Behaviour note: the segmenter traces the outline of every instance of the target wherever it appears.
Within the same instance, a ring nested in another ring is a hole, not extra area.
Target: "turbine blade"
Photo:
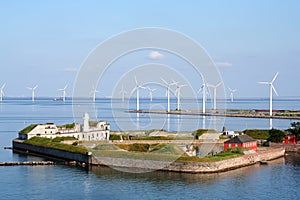
[[[34,90],[39,86],[37,85],[32,89]]]
[[[271,82],[272,83],[275,81],[279,73],[280,72],[277,72]]]
[[[66,84],[64,88],[65,91],[68,86],[68,84]]]
[[[2,91],[6,85],[6,83],[4,83],[1,88]]]
[[[262,84],[269,85],[271,83],[267,82],[257,82],[258,84]]]
[[[215,87],[219,87],[222,83],[222,81],[220,82],[216,85],[215,86]]]
[[[278,95],[278,94],[274,86],[273,85],[272,83],[271,86],[273,90],[276,95],[277,97]]]
[[[166,85],[170,85],[162,78],[161,79]]]
[[[136,85],[138,85],[138,82],[136,76],[135,77],[134,76]]]

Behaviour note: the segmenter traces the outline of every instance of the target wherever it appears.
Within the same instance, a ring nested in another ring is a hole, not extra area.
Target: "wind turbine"
[[[26,88],[32,91],[32,102],[36,101],[35,100],[35,90],[38,86],[37,84],[35,87],[31,88],[32,87],[28,87]]]
[[[66,96],[66,89],[68,85],[64,85],[66,86],[62,89],[58,89],[59,91],[63,91],[62,101],[65,102]]]
[[[202,86],[199,90],[198,92],[199,94],[202,89],[202,113],[205,114],[206,110],[206,101],[207,89],[206,91],[207,87],[207,86],[205,82],[203,82]]]
[[[273,84],[277,77],[279,73],[280,72],[277,72],[271,82],[256,82],[259,84],[269,85],[270,89],[269,87],[270,93],[270,104],[269,102],[270,110],[270,116],[272,116],[272,106],[273,92],[273,90],[278,97],[278,94]]]
[[[92,99],[94,103],[96,100],[96,93],[100,92],[96,89],[97,88],[93,86],[92,89],[91,94],[92,92]]]
[[[0,102],[4,101],[3,100],[3,96],[4,94],[3,90],[6,84],[7,83],[4,83],[1,88],[0,95]]]
[[[173,84],[177,84],[175,82],[171,83],[166,82],[162,77],[161,79],[164,83],[166,87],[167,102],[167,112],[170,112],[170,86],[175,85]]]
[[[177,83],[176,86],[175,94],[177,94],[177,110],[181,110],[180,107],[180,96],[181,88],[187,86],[186,84],[180,85]]]
[[[145,87],[144,87],[138,83],[136,76],[134,77],[135,79],[136,86],[135,86],[137,98],[136,96],[136,108],[138,112],[139,110],[139,90],[140,88],[145,89]]]
[[[232,103],[234,100],[234,94],[236,91],[236,89],[233,89],[229,88],[230,92],[230,98]]]
[[[157,89],[152,89],[149,87],[146,88],[149,90],[149,97],[151,102],[152,102],[153,92]]]
[[[217,87],[219,87],[222,83],[223,82],[219,82],[219,83],[215,85],[209,84],[208,83],[208,87],[214,88],[213,89],[214,93],[213,91],[213,99],[214,97],[213,102],[213,110],[216,111],[216,103],[217,91]]]
[[[125,94],[127,94],[127,93],[124,88],[124,85],[122,85],[122,88],[120,92],[118,93],[122,95],[122,102],[124,102],[125,98]]]

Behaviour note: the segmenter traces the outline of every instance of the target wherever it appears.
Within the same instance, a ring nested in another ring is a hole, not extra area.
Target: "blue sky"
[[[0,4],[0,21],[1,27],[0,36],[0,65],[1,69],[0,78],[0,84],[6,82],[5,95],[10,96],[30,96],[30,91],[25,87],[38,84],[37,96],[56,96],[60,95],[57,89],[69,83],[68,96],[72,94],[72,85],[76,77],[76,73],[87,56],[98,44],[111,36],[130,29],[146,27],[158,27],[172,29],[183,33],[191,37],[204,47],[218,66],[226,86],[237,89],[236,97],[268,97],[268,87],[256,84],[257,81],[270,81],[277,71],[280,73],[275,83],[275,87],[281,97],[300,97],[300,91],[297,80],[300,73],[300,22],[300,1],[294,1],[183,1],[177,2],[172,0],[160,1],[72,1],[29,1],[2,0]],[[109,96],[111,91],[103,89],[99,95]]]

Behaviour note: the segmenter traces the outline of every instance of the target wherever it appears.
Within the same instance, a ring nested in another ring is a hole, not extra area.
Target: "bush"
[[[284,137],[285,137],[285,133],[283,131],[275,129],[271,129],[269,132],[270,134],[269,138],[266,140],[276,143],[282,142]]]
[[[32,124],[28,126],[20,131],[20,133],[25,134],[29,133],[29,132],[35,128],[38,124]]]
[[[246,134],[254,139],[265,140],[266,140],[270,137],[269,130],[265,130],[253,129],[248,129],[244,131],[243,130],[244,134]]]

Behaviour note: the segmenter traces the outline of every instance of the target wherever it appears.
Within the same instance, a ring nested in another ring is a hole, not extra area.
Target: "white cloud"
[[[234,64],[227,62],[215,62],[215,65],[219,67],[230,67]]]
[[[73,67],[67,67],[66,69],[65,67],[63,71],[70,72],[77,72],[77,68]]]
[[[164,55],[160,53],[157,51],[151,51],[148,55],[149,58],[152,59],[160,59],[164,58]]]

